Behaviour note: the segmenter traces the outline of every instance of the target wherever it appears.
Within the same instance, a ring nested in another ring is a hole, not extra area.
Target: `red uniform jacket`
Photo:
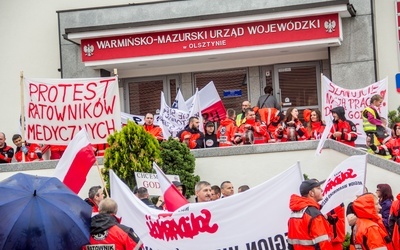
[[[42,154],[41,149],[39,145],[35,144],[26,143],[25,147],[29,150],[28,151],[25,155],[25,162],[30,162],[40,160],[42,160]],[[17,147],[15,155],[15,159],[19,162],[22,162],[22,156],[23,152],[21,149],[21,147]]]
[[[291,216],[288,222],[288,243],[293,246],[293,250],[313,250],[318,249],[329,250],[333,249],[331,241],[333,235],[328,222],[320,211],[320,205],[312,199],[293,194],[290,199],[290,208],[292,212]]]
[[[266,125],[263,124],[254,120],[246,120],[244,124],[242,124],[239,128],[239,133],[241,133],[243,138],[244,133],[249,130],[253,131],[254,137],[254,144],[258,144],[267,143],[270,139],[269,133],[268,133]]]
[[[221,121],[219,128],[218,126],[217,134],[217,138],[219,142],[219,146],[221,147],[228,146],[232,146],[236,134],[238,129],[235,121],[229,118],[224,119],[226,120]]]
[[[14,150],[13,148],[9,146],[5,143],[3,148],[0,148],[0,164],[3,163],[9,163],[11,162],[14,155]]]
[[[163,140],[163,136],[161,127],[160,127],[156,125],[148,125],[144,124],[143,126],[144,130],[153,135],[157,140],[161,141]]]
[[[349,125],[351,124],[347,121],[339,120],[338,121],[334,121],[333,125],[331,129],[330,134],[328,137],[329,138],[339,141],[350,146],[355,147],[355,140],[357,139],[358,135],[357,135],[355,126]],[[333,137],[333,132],[340,132],[342,133],[341,137],[336,137],[338,138]]]

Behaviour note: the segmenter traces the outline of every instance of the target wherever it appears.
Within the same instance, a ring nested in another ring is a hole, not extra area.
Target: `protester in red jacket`
[[[307,109],[303,111],[303,117],[306,124],[306,127],[310,136],[309,140],[312,140],[321,139],[322,133],[323,133],[325,128],[325,124],[322,120],[322,115],[321,113],[318,109],[312,110]]]
[[[392,202],[391,209],[390,207],[389,226],[389,232],[388,232],[392,239],[393,246],[395,250],[400,250],[400,193],[396,196],[396,200]]]
[[[24,144],[21,135],[17,134],[15,134],[12,138],[14,144],[17,146],[15,152],[15,158],[18,162],[22,162],[23,160],[26,162],[39,161],[43,160],[42,158],[42,154],[41,147],[37,144],[33,144],[25,142]],[[25,155],[24,159],[23,155]]]
[[[356,224],[354,227],[353,237],[355,249],[361,249],[365,250],[374,249],[393,249],[390,237],[386,231],[385,227],[382,222],[382,220],[378,213],[381,208],[377,197],[370,193],[366,193],[358,197],[353,203],[353,207],[354,211],[357,216]]]
[[[355,140],[358,138],[356,126],[351,122],[347,120],[346,120],[344,107],[339,106],[332,109],[331,112],[334,119],[332,129],[331,127],[330,135],[327,137],[333,139],[353,147],[355,147]]]
[[[218,128],[217,132],[217,136],[219,143],[219,147],[231,146],[235,144],[236,144],[235,139],[237,132],[238,128],[237,128],[235,119],[236,115],[235,110],[233,109],[227,109],[227,117],[225,120],[221,121],[220,125]]]
[[[345,240],[346,231],[345,222],[345,212],[344,205],[343,203],[338,206],[330,211],[327,215],[327,217],[329,224],[330,224],[333,235],[332,244],[334,250],[342,250],[343,248],[343,243]]]
[[[5,163],[9,163],[11,162],[14,155],[14,149],[6,144],[6,138],[4,133],[2,132],[0,132],[0,164]]]
[[[146,131],[155,137],[158,141],[162,141],[163,140],[163,136],[161,127],[154,125],[154,118],[153,114],[149,113],[147,113],[145,117],[145,123],[143,126],[144,130]]]
[[[177,138],[182,142],[186,144],[190,149],[193,149],[204,148],[204,135],[199,129],[200,124],[199,119],[200,118],[194,116],[189,118],[189,123],[185,128],[185,129],[181,131],[177,134]]]
[[[400,163],[400,123],[396,123],[393,127],[393,138],[383,145],[377,147],[376,145],[372,144],[372,142],[371,141],[367,139],[367,146],[369,146],[376,154],[383,155],[391,155],[391,160]]]
[[[322,200],[323,194],[322,196],[323,191],[321,187],[324,181],[320,182],[316,179],[312,179],[301,182],[300,191],[301,196],[294,194],[290,197],[290,208],[292,212],[291,216],[288,222],[288,239],[289,249],[300,250],[313,250],[317,249],[326,250],[331,250],[333,249],[331,241],[333,235],[328,222],[320,211],[320,206],[318,202]]]
[[[298,112],[297,108],[289,108],[286,112],[286,116],[284,122],[282,126],[278,126],[278,128],[275,132],[275,135],[277,140],[282,142],[289,141],[300,141],[307,140],[309,139],[309,135],[307,130],[299,119],[298,116]]]
[[[267,143],[270,139],[269,133],[268,133],[266,125],[262,124],[256,120],[255,112],[250,108],[249,108],[245,110],[245,115],[246,119],[244,123],[239,127],[239,133],[242,134],[242,143],[245,144],[258,144]]]
[[[136,247],[140,240],[132,228],[120,224],[120,219],[115,216],[117,212],[118,208],[117,203],[113,200],[108,198],[103,200],[100,204],[99,209],[99,214],[93,217],[92,218],[90,234],[90,245],[83,246],[82,249],[105,249],[124,250],[130,250]],[[94,246],[98,247],[99,248],[94,248]]]

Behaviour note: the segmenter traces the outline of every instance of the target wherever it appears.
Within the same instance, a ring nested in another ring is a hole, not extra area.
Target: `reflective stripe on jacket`
[[[376,132],[377,128],[376,125],[373,124],[368,121],[368,113],[371,113],[374,117],[374,119],[377,119],[377,114],[375,110],[370,107],[366,107],[363,111],[362,113],[363,123],[363,128],[365,132]]]

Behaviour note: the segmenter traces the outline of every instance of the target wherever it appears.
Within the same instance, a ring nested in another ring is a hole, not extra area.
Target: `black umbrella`
[[[89,243],[91,214],[91,207],[56,178],[44,177],[30,175],[18,173],[0,182],[0,213],[1,217],[0,228],[0,249],[8,249],[12,250],[27,249],[71,250],[76,249],[81,249],[82,246]]]

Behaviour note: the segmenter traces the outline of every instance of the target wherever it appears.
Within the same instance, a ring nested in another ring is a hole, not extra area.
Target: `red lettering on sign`
[[[211,215],[210,211],[202,208],[201,214],[197,216],[192,213],[189,215],[180,217],[176,222],[176,219],[168,218],[162,218],[166,215],[161,215],[154,222],[150,216],[146,216],[146,224],[149,230],[149,234],[156,239],[162,239],[167,241],[174,240],[178,240],[178,238],[189,238],[193,239],[193,238],[201,233],[209,233],[213,234],[217,231],[219,226],[216,223],[210,226]]]
[[[357,174],[353,173],[353,169],[349,168],[346,172],[342,172],[338,173],[334,179],[328,179],[323,192],[323,195],[325,195],[336,186],[337,186],[343,183],[345,180],[350,179],[357,177]]]

